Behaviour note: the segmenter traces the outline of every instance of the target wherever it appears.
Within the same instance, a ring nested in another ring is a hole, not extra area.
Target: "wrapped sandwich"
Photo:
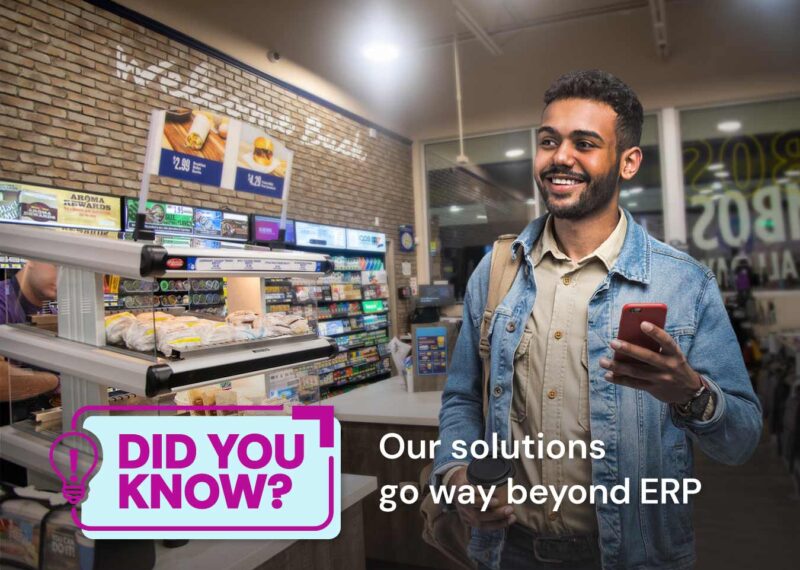
[[[106,342],[110,344],[115,344],[120,343],[123,339],[123,334],[132,324],[138,322],[131,312],[122,312],[120,313],[105,316],[104,322],[106,335]]]
[[[196,114],[186,137],[186,146],[192,149],[199,150],[203,147],[210,131],[211,131],[213,124],[212,120],[205,114],[201,112]]]

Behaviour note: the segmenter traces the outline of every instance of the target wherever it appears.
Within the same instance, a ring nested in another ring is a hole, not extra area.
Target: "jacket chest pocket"
[[[521,422],[525,420],[527,416],[527,406],[528,392],[530,387],[532,370],[531,355],[530,346],[532,342],[533,331],[526,327],[515,353],[514,358],[513,395],[511,406],[510,415],[511,420],[517,422]]]

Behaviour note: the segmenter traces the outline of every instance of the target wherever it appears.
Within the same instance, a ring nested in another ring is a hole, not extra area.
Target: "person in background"
[[[0,282],[0,324],[15,324],[28,322],[30,316],[39,312],[45,301],[54,301],[56,297],[58,270],[54,265],[35,261],[28,261],[24,267],[12,277]],[[0,357],[0,425],[5,425],[26,419],[32,411],[51,407],[50,402],[50,395],[58,388],[59,382],[58,376],[49,372],[18,367]],[[24,468],[0,459],[0,481],[23,485],[27,482]]]
[[[45,301],[54,301],[56,297],[58,270],[53,264],[35,261],[28,261],[18,273],[5,281],[0,282],[0,324],[24,323],[28,321],[30,315],[35,314],[40,311]]]

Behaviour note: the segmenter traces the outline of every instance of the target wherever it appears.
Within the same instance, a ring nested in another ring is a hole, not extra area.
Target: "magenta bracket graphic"
[[[334,457],[328,457],[328,511],[325,520],[321,524],[304,526],[214,526],[210,525],[188,526],[95,526],[85,525],[81,522],[76,505],[71,510],[72,519],[81,530],[98,531],[188,531],[196,532],[239,531],[310,532],[324,530],[334,519],[334,493],[335,471]],[[55,451],[58,444],[68,436],[77,436],[89,441],[94,454],[92,470],[97,463],[98,451],[94,441],[77,431],[80,415],[95,411],[283,411],[283,406],[248,405],[244,406],[233,405],[223,406],[141,406],[137,405],[127,406],[89,405],[76,409],[71,420],[72,432],[64,434],[55,440],[50,449],[50,463],[56,473],[60,475],[59,471],[55,466]],[[292,420],[316,420],[320,422],[320,448],[332,448],[335,442],[334,427],[334,406],[292,406]]]

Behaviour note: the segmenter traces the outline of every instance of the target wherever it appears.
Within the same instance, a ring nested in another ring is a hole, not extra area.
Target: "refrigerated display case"
[[[106,311],[103,300],[104,275],[119,275],[122,280],[138,280],[156,288],[161,280],[254,280],[255,288],[263,278],[308,278],[328,274],[333,268],[327,255],[303,252],[269,251],[259,248],[236,250],[190,248],[88,236],[49,228],[0,225],[0,239],[4,253],[57,265],[58,269],[58,332],[44,331],[26,323],[0,325],[0,353],[17,376],[25,370],[60,375],[61,406],[1,428],[2,457],[31,468],[46,466],[49,447],[62,428],[70,425],[74,412],[83,406],[146,402],[154,406],[201,402],[205,405],[253,403],[312,403],[320,398],[315,364],[339,353],[335,342],[317,335],[305,317],[263,313],[257,294],[250,310],[238,310],[225,317],[192,312],[191,308]],[[306,312],[316,315],[312,304]],[[162,413],[174,416],[174,409]],[[292,374],[277,374],[290,369]]]

